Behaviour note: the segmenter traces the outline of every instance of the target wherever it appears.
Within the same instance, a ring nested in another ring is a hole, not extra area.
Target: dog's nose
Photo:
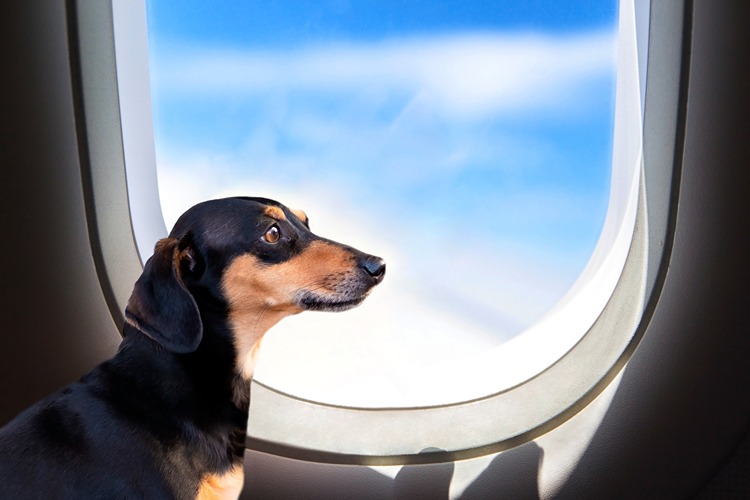
[[[386,267],[385,261],[381,258],[372,256],[369,256],[363,260],[362,265],[363,269],[379,283],[383,278],[385,273]]]

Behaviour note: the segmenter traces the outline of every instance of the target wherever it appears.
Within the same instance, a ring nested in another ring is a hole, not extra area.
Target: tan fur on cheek
[[[246,380],[252,377],[260,341],[265,333],[269,329],[284,317],[299,312],[301,309],[293,303],[293,294],[289,297],[289,287],[278,285],[269,266],[262,265],[253,255],[245,254],[235,259],[224,273],[222,284],[229,306],[229,322],[234,338],[237,354],[236,367]]]
[[[333,296],[337,293],[333,288],[337,282],[330,277],[343,276],[354,269],[354,259],[351,253],[334,244],[315,240],[301,253],[288,261],[272,265],[263,264],[253,255],[245,254],[236,258],[225,271],[222,284],[229,306],[229,322],[234,336],[237,353],[237,369],[246,380],[252,377],[260,342],[265,332],[283,318],[303,311],[296,301],[299,292],[306,290],[320,294]]]

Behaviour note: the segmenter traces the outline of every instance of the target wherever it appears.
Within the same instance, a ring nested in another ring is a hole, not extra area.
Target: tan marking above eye
[[[298,209],[291,209],[291,212],[302,222],[306,224],[308,223],[308,217],[306,213],[302,210]]]
[[[283,211],[279,206],[270,205],[265,208],[264,213],[267,216],[280,221],[284,221],[287,220],[285,215]]]

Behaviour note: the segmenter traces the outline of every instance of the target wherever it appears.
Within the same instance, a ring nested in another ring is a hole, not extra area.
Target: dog
[[[282,318],[307,310],[342,311],[359,305],[385,276],[384,260],[312,234],[306,214],[269,199],[240,197],[208,201],[195,206],[180,217],[169,236],[156,244],[153,256],[147,261],[126,306],[123,339],[116,354],[76,382],[30,407],[0,430],[0,498],[238,498],[244,481],[243,460],[249,404],[249,388],[263,334]]]

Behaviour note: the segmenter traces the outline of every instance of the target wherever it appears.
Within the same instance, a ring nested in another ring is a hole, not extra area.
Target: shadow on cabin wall
[[[241,499],[293,499],[297,500],[376,499],[410,500],[415,499],[448,500],[455,467],[453,462],[434,464],[404,466],[393,480],[365,466],[324,464],[300,461],[248,450],[245,466],[245,487]],[[532,442],[499,454],[462,494],[460,499],[475,500],[492,498],[497,499],[530,500],[539,498],[537,483],[538,471],[544,454],[539,446]]]

